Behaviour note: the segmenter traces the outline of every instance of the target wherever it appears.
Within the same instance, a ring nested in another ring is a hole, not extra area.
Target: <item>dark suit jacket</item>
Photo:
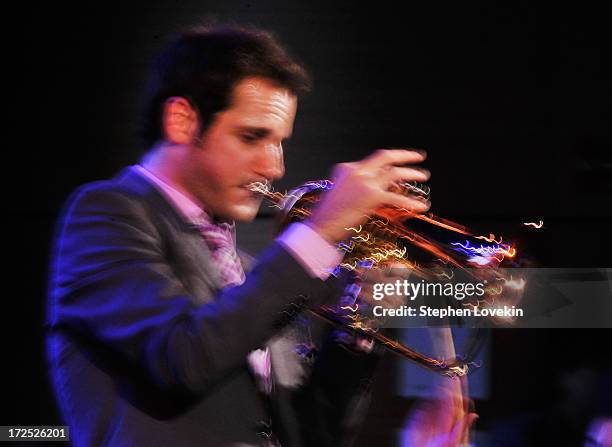
[[[220,291],[220,279],[207,247],[197,230],[183,220],[161,194],[137,173],[129,168],[112,180],[85,185],[70,198],[56,235],[50,290],[48,351],[55,391],[75,446],[216,446],[264,443],[271,422],[284,445],[339,445],[354,428],[356,409],[363,398],[374,363],[373,356],[361,359],[327,342],[305,381],[297,388],[276,387],[271,400],[259,395],[246,362],[247,353],[288,329],[303,305],[315,306],[330,300],[331,287],[320,280],[312,279],[282,246],[273,243],[262,255],[243,285]],[[347,377],[346,369],[355,372]]]

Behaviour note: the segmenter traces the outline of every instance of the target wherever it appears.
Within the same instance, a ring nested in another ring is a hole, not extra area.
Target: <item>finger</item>
[[[428,211],[431,205],[430,201],[419,198],[410,197],[390,192],[385,192],[383,196],[382,200],[385,205],[394,207],[418,214]]]
[[[470,430],[475,422],[479,419],[479,416],[475,413],[470,413],[465,417],[467,418],[465,426],[465,430]]]
[[[408,181],[426,182],[430,179],[431,175],[430,171],[424,168],[416,167],[399,167],[395,166],[389,168],[384,174],[384,179],[391,182]]]
[[[363,160],[363,164],[369,167],[375,168],[387,165],[399,165],[411,163],[418,163],[424,161],[427,155],[425,151],[414,149],[386,149],[388,150],[379,149]]]

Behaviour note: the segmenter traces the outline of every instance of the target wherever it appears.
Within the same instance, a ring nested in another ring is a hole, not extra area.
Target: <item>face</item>
[[[291,136],[297,105],[297,98],[288,91],[263,78],[246,78],[234,87],[232,106],[226,110],[219,113],[199,143],[189,149],[189,155],[185,165],[184,183],[190,193],[203,202],[214,217],[230,220],[249,221],[255,217],[262,199],[247,189],[248,184],[258,181],[272,181],[280,178],[284,175],[283,142]]]

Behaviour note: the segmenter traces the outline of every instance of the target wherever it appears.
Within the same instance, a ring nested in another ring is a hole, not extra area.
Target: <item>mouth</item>
[[[255,182],[251,182],[245,183],[239,186],[239,189],[243,191],[246,197],[252,200],[259,200],[263,198],[263,193],[266,189],[265,183],[260,181]]]
[[[253,195],[260,198],[265,195],[271,193],[271,182],[267,180],[257,180],[255,181],[251,181],[240,186],[243,188]]]

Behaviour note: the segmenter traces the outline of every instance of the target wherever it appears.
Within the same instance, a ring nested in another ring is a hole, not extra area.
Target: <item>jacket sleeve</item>
[[[311,278],[280,245],[274,244],[265,251],[243,285],[225,290],[207,304],[195,305],[164,256],[163,241],[156,226],[147,219],[143,202],[115,188],[105,187],[90,187],[76,194],[67,212],[56,244],[51,287],[50,326],[56,330],[65,329],[94,340],[130,364],[142,369],[147,377],[163,390],[178,390],[198,394],[244,363],[248,352],[260,346],[295,316],[303,304],[316,305],[329,297],[328,287],[320,280]]]

